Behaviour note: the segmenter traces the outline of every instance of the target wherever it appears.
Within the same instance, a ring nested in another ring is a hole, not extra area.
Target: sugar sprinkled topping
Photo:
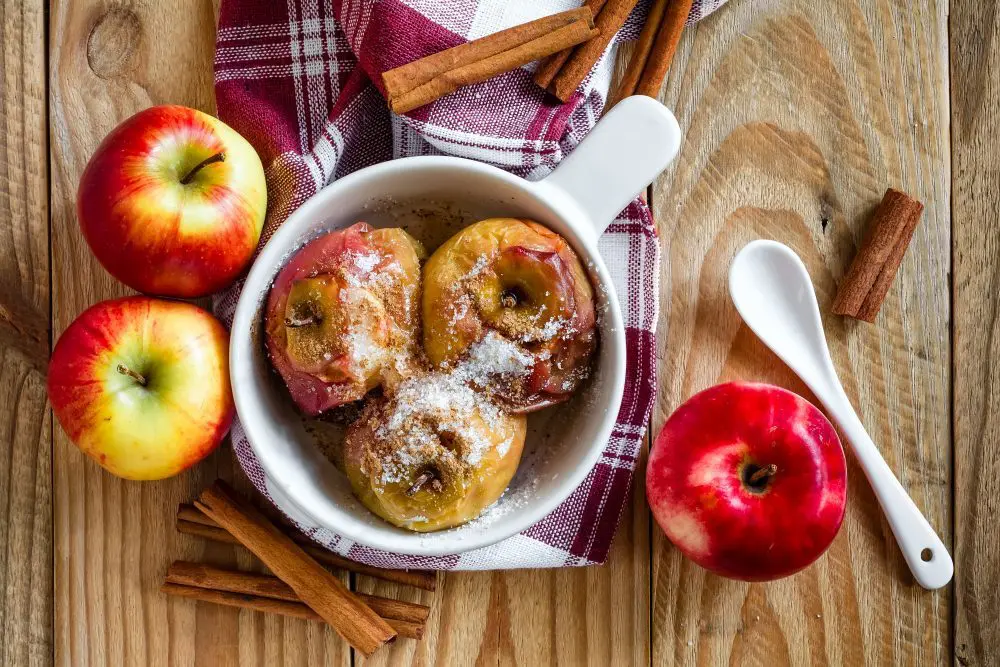
[[[571,322],[565,318],[559,317],[555,318],[551,318],[544,324],[539,333],[539,339],[546,341],[551,340],[564,333],[571,331]]]
[[[362,289],[348,287],[340,291],[339,296],[344,312],[359,314],[347,321],[343,337],[351,372],[358,376],[366,375],[385,364],[392,350],[385,340],[378,340],[376,329],[380,324],[379,319],[371,317],[371,306],[375,306],[376,312],[382,310],[377,300],[368,292]],[[370,308],[362,308],[366,303]]]
[[[505,429],[504,415],[499,408],[478,392],[469,387],[462,378],[453,373],[432,373],[406,379],[399,385],[389,404],[389,412],[374,433],[381,440],[392,442],[394,446],[381,461],[380,481],[384,484],[402,481],[413,467],[431,460],[455,457],[471,467],[479,464],[484,456],[494,446],[502,457],[510,448],[512,441],[510,435],[502,442],[496,443],[496,435]],[[441,434],[449,434],[453,447],[443,447]]]
[[[377,252],[352,252],[347,254],[347,259],[352,262],[357,269],[363,274],[370,274],[380,262],[381,258]]]
[[[476,262],[469,270],[464,277],[466,280],[477,277],[487,269],[490,265],[490,259],[488,255],[484,254],[478,257]]]
[[[470,310],[469,300],[467,296],[456,300],[451,306],[452,315],[448,325],[450,331],[454,331],[457,324],[467,316]]]
[[[470,347],[468,354],[456,367],[455,374],[464,380],[483,386],[490,381],[493,376],[522,377],[528,374],[534,366],[535,357],[516,344],[493,331],[489,331],[482,340]]]

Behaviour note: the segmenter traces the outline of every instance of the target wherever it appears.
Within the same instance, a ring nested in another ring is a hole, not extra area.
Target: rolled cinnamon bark
[[[922,203],[900,191],[889,188],[874,213],[867,235],[842,282],[832,305],[833,313],[873,322],[889,289],[911,239],[924,207]]]
[[[647,18],[621,81],[611,94],[605,108],[609,110],[623,99],[634,94],[648,62],[669,2],[671,0],[654,0],[650,8]]]
[[[268,575],[224,569],[205,564],[182,561],[175,561],[168,569],[165,581],[169,583],[206,589],[230,592],[301,603],[300,598],[289,586],[276,577]],[[430,611],[428,606],[387,598],[357,593],[358,596],[382,618],[422,623],[428,618]]]
[[[545,89],[549,87],[555,77],[565,64],[573,52],[574,48],[567,48],[547,58],[539,67],[536,71],[534,78],[536,84]],[[593,17],[597,17],[608,0],[587,0],[583,6],[591,10]]]
[[[666,8],[658,33],[647,63],[635,89],[636,94],[658,98],[664,80],[672,62],[685,25],[693,5],[693,0],[671,0]]]
[[[214,520],[263,562],[272,572],[293,589],[298,597],[332,627],[352,646],[367,656],[396,637],[396,631],[355,595],[339,580],[276,528],[263,514],[238,498],[233,490],[220,480],[204,491],[195,503],[196,507]]]
[[[571,56],[553,80],[548,89],[563,102],[567,102],[603,54],[613,38],[624,24],[638,0],[608,0],[595,20],[595,27],[599,30],[600,34],[573,51]]]
[[[906,223],[877,276],[869,292],[857,313],[857,318],[870,323],[874,322],[893,282],[914,234],[922,213],[923,205],[916,201],[920,208],[912,208]]]
[[[165,594],[237,608],[275,614],[293,618],[323,622],[323,618],[308,606],[300,602],[287,601],[246,594],[181,585],[167,582],[161,586],[160,591]],[[388,619],[384,621],[401,637],[422,639],[425,624],[404,620]]]
[[[481,82],[586,41],[597,35],[591,11],[585,6],[576,9],[541,18],[426,57],[384,73],[382,78],[390,108],[396,113],[405,113],[436,100],[464,86]]]
[[[436,575],[435,571],[417,570],[401,570],[380,568],[343,558],[315,544],[308,538],[291,530],[288,535],[311,556],[321,563],[335,569],[344,570],[379,579],[432,591],[436,590]],[[194,506],[182,503],[178,508],[177,528],[179,532],[214,541],[240,545],[239,541]]]

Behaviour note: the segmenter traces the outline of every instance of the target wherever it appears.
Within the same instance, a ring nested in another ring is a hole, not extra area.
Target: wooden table
[[[423,642],[403,641],[372,659],[371,664],[761,665],[804,664],[996,665],[1000,660],[1000,316],[1000,148],[1000,44],[996,1],[732,0],[728,7],[686,34],[662,97],[679,118],[686,137],[679,159],[649,190],[663,242],[660,392],[653,428],[687,395],[723,379],[762,379],[806,391],[740,323],[725,294],[725,271],[734,252],[752,238],[776,238],[793,246],[805,259],[825,307],[859,242],[867,215],[888,184],[903,188],[927,203],[926,213],[885,307],[875,326],[826,316],[831,347],[847,390],[889,463],[955,554],[956,579],[940,592],[925,592],[913,583],[869,488],[852,459],[848,520],[827,556],[799,575],[768,585],[746,585],[711,576],[681,557],[652,524],[639,488],[605,567],[579,570],[447,574],[434,597],[355,581],[356,586],[432,602],[434,611]],[[102,137],[128,114],[151,104],[171,101],[211,111],[214,7],[211,1],[3,0],[3,134],[0,150],[0,665],[351,665],[352,656],[330,630],[315,624],[166,599],[156,591],[167,562],[181,556],[248,567],[249,558],[230,547],[206,545],[173,532],[173,508],[217,477],[242,479],[226,447],[191,473],[162,483],[122,483],[88,461],[67,440],[46,406],[44,376],[51,343],[88,304],[124,293],[88,253],[74,215],[75,187],[85,163]]]

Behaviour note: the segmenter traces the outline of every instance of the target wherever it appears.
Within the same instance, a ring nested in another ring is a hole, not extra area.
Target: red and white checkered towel
[[[335,179],[363,167],[397,157],[444,153],[488,162],[531,180],[543,177],[575,147],[600,116],[612,77],[614,44],[568,104],[553,104],[533,82],[527,67],[466,88],[404,116],[392,116],[374,82],[381,72],[434,52],[546,15],[580,5],[576,0],[222,0],[215,63],[218,115],[253,143],[267,169],[270,208],[263,241],[305,200]],[[655,329],[658,311],[659,248],[649,209],[638,200],[625,209],[600,240],[600,251],[616,283],[627,329],[629,377],[617,424],[600,460],[581,486],[553,513],[523,533],[486,548],[454,556],[421,558],[372,550],[323,529],[300,526],[319,543],[347,557],[378,566],[450,569],[489,569],[591,565],[604,562],[625,504],[655,393]],[[233,445],[241,465],[256,487],[273,501],[260,466],[238,422],[232,429]],[[239,293],[236,287],[217,301],[217,312],[230,322]],[[614,43],[635,35],[647,8],[643,1]],[[696,0],[690,22],[700,20],[726,0]]]

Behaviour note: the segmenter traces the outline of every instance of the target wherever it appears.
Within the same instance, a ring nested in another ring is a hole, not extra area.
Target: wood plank
[[[0,664],[40,666],[52,663],[52,612],[51,419],[45,395],[45,369],[49,351],[49,248],[44,3],[39,0],[17,1],[4,0],[0,5],[3,45],[0,55],[0,100],[2,104],[4,131],[0,136]]]
[[[804,387],[741,323],[729,300],[725,277],[732,257],[749,240],[771,237],[791,245],[804,259],[816,286],[833,355],[848,393],[890,465],[947,543],[951,544],[949,402],[949,161],[946,53],[947,3],[928,0],[902,4],[889,1],[817,3],[806,0],[772,0],[763,2],[734,2],[686,34],[662,99],[677,112],[686,139],[679,158],[654,187],[653,200],[665,247],[661,328],[661,391],[654,423],[657,430],[681,400],[714,383],[735,378],[774,382],[809,396]],[[939,664],[949,661],[950,589],[926,593],[913,582],[874,497],[853,457],[849,455],[849,507],[843,530],[826,556],[799,575],[764,586],[733,582],[709,574],[682,558],[656,528],[653,549],[653,664]],[[928,204],[925,216],[878,321],[872,326],[829,315],[829,304],[862,235],[867,217],[888,184],[903,188]]]
[[[426,665],[497,665],[497,621],[492,607],[494,582],[492,573],[457,572],[439,575],[437,591],[430,592],[364,577],[355,577],[355,589],[361,592],[430,605],[431,613],[427,620],[423,639],[419,641],[401,639],[367,659],[356,654],[357,663],[367,666]]]
[[[650,609],[649,568],[649,514],[644,493],[645,456],[649,446],[643,446],[641,463],[636,472],[631,502],[626,508],[606,564],[600,567],[513,571],[502,574],[500,665],[560,664],[565,665],[618,665],[647,666],[650,660],[649,617]]]
[[[1000,97],[996,88],[1000,77],[1000,31],[996,2],[953,3],[950,21],[952,129],[953,243],[954,464],[956,572],[955,589],[955,659],[959,665],[1000,665],[1000,542],[997,525],[1000,508],[1000,421],[997,414],[1000,391],[1000,288],[1000,233],[996,227],[1000,165],[995,145],[995,132],[1000,120]]]
[[[178,558],[249,567],[251,557],[225,545],[210,545],[174,532],[176,504],[190,500],[215,477],[240,478],[227,445],[190,473],[159,483],[134,483],[116,479],[85,458],[56,426],[54,455],[55,591],[55,658],[58,665],[173,665],[217,667],[232,665],[346,665],[351,655],[332,631],[320,625],[166,598],[157,591],[168,563]],[[75,219],[75,191],[81,171],[101,139],[120,121],[148,105],[171,102],[211,111],[214,107],[212,72],[216,8],[210,0],[145,2],[123,5],[94,0],[54,0],[50,9],[50,90],[52,146],[53,329],[58,335],[81,310],[97,301],[127,292],[110,278],[88,252]]]

